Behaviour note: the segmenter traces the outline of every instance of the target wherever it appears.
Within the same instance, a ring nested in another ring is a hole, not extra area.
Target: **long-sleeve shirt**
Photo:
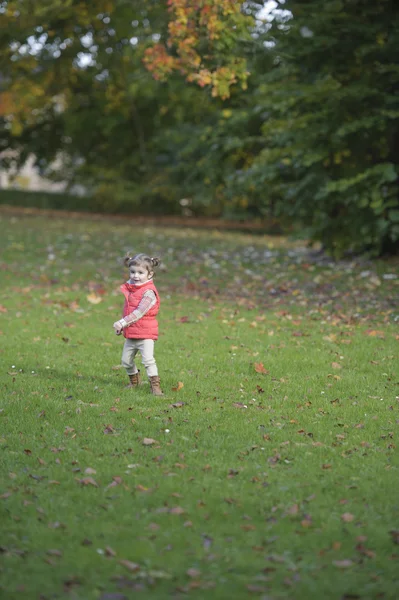
[[[147,290],[144,294],[137,308],[128,315],[121,319],[119,322],[122,326],[124,328],[131,324],[136,322],[142,318],[156,303],[156,296],[153,290]]]

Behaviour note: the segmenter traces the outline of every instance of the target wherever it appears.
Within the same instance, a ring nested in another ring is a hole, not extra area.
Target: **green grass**
[[[0,438],[1,464],[1,599],[41,599],[118,600],[140,597],[163,598],[228,599],[397,598],[399,545],[398,394],[397,261],[333,263],[313,258],[306,250],[283,239],[213,232],[122,226],[103,221],[2,215],[0,309],[1,375]],[[126,275],[119,258],[130,248],[161,256],[165,267],[156,276],[162,299],[156,357],[166,398],[152,398],[147,384],[134,391],[126,389],[127,377],[119,367],[122,341],[112,333],[112,323],[121,315],[122,297],[118,289]],[[155,441],[144,446],[145,437]]]

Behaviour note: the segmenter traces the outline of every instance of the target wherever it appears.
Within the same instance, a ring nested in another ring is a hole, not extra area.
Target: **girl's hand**
[[[113,327],[116,335],[121,335],[123,328],[120,322],[118,321],[113,324]]]

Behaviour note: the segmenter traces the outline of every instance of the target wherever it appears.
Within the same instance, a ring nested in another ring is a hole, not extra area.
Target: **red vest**
[[[125,338],[142,339],[158,339],[158,322],[156,318],[160,305],[160,301],[158,292],[153,282],[150,281],[145,284],[138,286],[128,283],[123,284],[120,288],[125,297],[125,301],[123,313],[123,317],[125,317],[134,311],[138,306],[146,290],[153,290],[156,296],[156,304],[140,319],[136,322],[123,329],[123,334]]]

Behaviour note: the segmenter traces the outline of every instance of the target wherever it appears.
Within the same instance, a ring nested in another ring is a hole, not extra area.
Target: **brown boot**
[[[137,387],[139,386],[141,382],[140,371],[137,372],[137,373],[130,375],[128,375],[130,382],[131,383],[127,386],[128,388]]]
[[[151,389],[151,393],[156,396],[162,396],[164,395],[160,387],[160,380],[159,376],[150,376],[149,379]]]

